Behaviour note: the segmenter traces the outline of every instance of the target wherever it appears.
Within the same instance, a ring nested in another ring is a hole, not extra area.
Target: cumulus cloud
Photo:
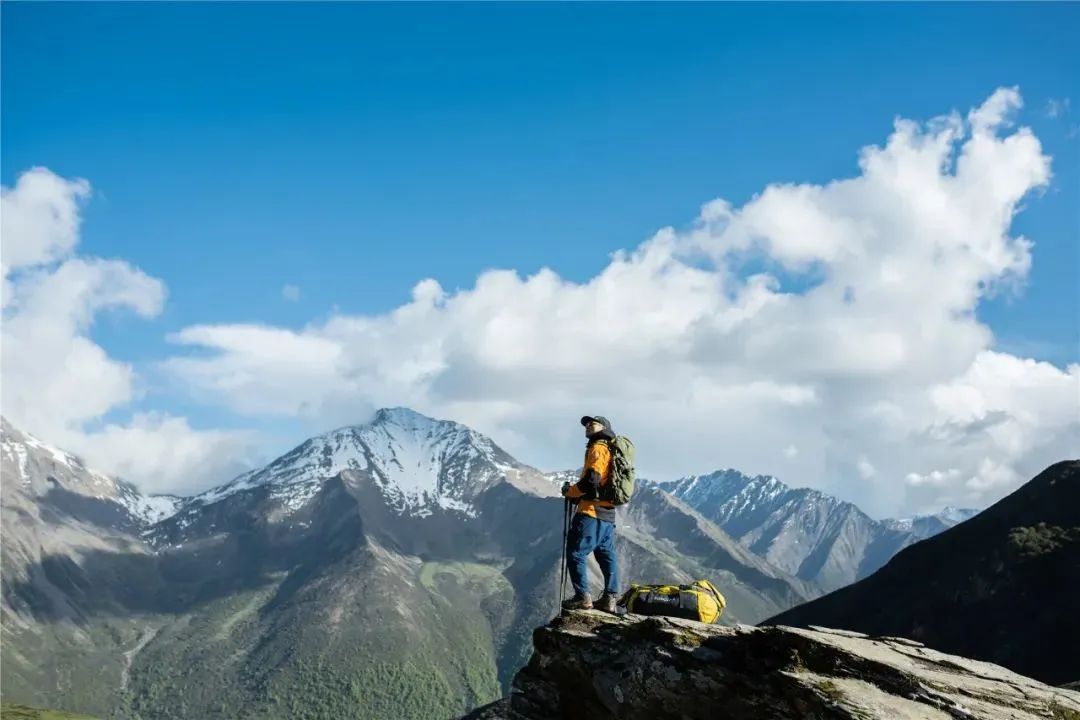
[[[42,168],[34,168],[20,177],[16,188],[0,187],[0,200],[3,212],[2,219],[3,251],[0,255],[0,274],[3,280],[2,302],[6,306],[9,300],[8,274],[18,268],[39,266],[66,255],[78,241],[80,203],[88,196],[90,188],[86,180],[65,180]]]
[[[111,411],[123,407],[139,396],[138,378],[131,364],[112,358],[90,336],[91,325],[101,311],[129,311],[146,319],[158,315],[165,300],[165,286],[159,281],[124,261],[77,256],[82,205],[91,195],[87,181],[64,179],[41,167],[23,173],[12,188],[3,187],[0,214],[0,256],[3,265],[2,412],[17,426],[81,455],[102,470],[126,477],[156,490],[193,485],[234,464],[240,438],[228,433],[194,431],[182,418],[138,416],[128,425],[112,424],[89,434],[85,429]]]
[[[902,514],[952,504],[986,504],[1048,464],[1080,448],[1080,371],[995,352],[992,332],[975,315],[981,301],[994,294],[1020,292],[1032,262],[1032,242],[1009,231],[1022,199],[1050,183],[1050,161],[1029,129],[1011,124],[1022,98],[1016,88],[1003,88],[965,115],[956,112],[922,123],[899,118],[884,144],[861,149],[858,175],[824,184],[774,184],[738,207],[721,198],[708,202],[686,232],[665,227],[632,251],[616,251],[607,267],[586,283],[573,283],[546,269],[525,278],[510,269],[483,272],[472,287],[447,293],[433,278],[418,282],[409,302],[383,315],[337,315],[299,331],[246,325],[202,325],[185,328],[171,340],[199,352],[167,360],[166,367],[196,392],[239,413],[305,418],[315,427],[362,420],[373,406],[400,404],[472,424],[533,464],[554,468],[574,466],[580,449],[576,417],[598,407],[637,442],[644,474],[665,478],[729,465],[836,492],[878,514]]]

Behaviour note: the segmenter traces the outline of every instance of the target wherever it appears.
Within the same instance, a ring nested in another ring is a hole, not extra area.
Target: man
[[[577,484],[566,483],[563,487],[563,496],[577,504],[568,534],[566,559],[575,596],[562,604],[567,609],[588,609],[594,607],[588,588],[587,562],[590,554],[596,557],[604,579],[604,592],[595,603],[595,608],[609,612],[615,612],[618,584],[618,572],[615,548],[615,506],[610,502],[601,500],[601,490],[611,481],[612,463],[612,451],[609,443],[615,439],[610,423],[604,416],[586,416],[580,419],[588,439],[583,471]]]

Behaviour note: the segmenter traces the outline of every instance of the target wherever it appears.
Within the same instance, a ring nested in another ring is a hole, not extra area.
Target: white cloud
[[[925,474],[921,474],[914,472],[908,473],[905,479],[908,484],[916,487],[925,485],[940,486],[953,482],[961,476],[961,471],[955,468],[951,468],[947,470],[934,470]]]
[[[41,265],[57,260],[70,253],[78,242],[80,204],[90,195],[90,184],[84,179],[67,180],[59,177],[44,168],[36,167],[22,174],[14,188],[3,187],[0,191],[0,200],[3,204],[2,225],[4,239],[2,264],[5,270],[29,266]]]
[[[21,175],[15,188],[0,187],[0,202],[2,209],[0,220],[0,235],[3,239],[3,251],[0,255],[0,272],[3,280],[2,303],[5,307],[9,301],[8,274],[14,270],[46,264],[69,253],[78,241],[80,203],[89,195],[90,185],[83,179],[67,180],[60,178],[43,168],[34,168]]]
[[[68,442],[94,468],[109,468],[109,472],[127,478],[137,478],[143,492],[192,493],[206,488],[208,480],[220,481],[232,477],[249,468],[252,459],[250,451],[254,438],[249,434],[230,431],[198,430],[191,428],[186,419],[159,413],[136,413],[127,425],[107,424],[99,430],[74,435]]]
[[[79,239],[80,205],[91,193],[86,180],[65,180],[40,167],[22,174],[12,188],[2,187],[0,238],[4,280],[2,343],[2,411],[15,425],[87,458],[99,468],[161,490],[172,485],[191,486],[233,466],[238,438],[228,433],[194,431],[182,418],[138,416],[128,425],[111,424],[89,435],[85,429],[111,411],[123,407],[139,396],[138,378],[131,364],[110,357],[89,335],[97,314],[112,310],[130,311],[142,317],[157,316],[166,298],[164,284],[126,262],[74,255]]]
[[[1080,448],[1079,371],[994,352],[994,335],[974,314],[982,300],[995,292],[1019,292],[1031,265],[1032,242],[1009,231],[1022,198],[1050,183],[1050,161],[1029,129],[1010,125],[1021,98],[1017,89],[1003,88],[965,116],[955,112],[924,124],[899,119],[885,144],[861,150],[858,175],[821,185],[770,185],[739,208],[720,198],[707,203],[688,232],[665,228],[631,252],[616,252],[604,270],[586,283],[569,282],[548,269],[526,278],[506,269],[483,272],[473,287],[447,293],[431,278],[416,284],[411,301],[382,316],[336,316],[300,331],[240,325],[192,326],[172,340],[205,352],[169,360],[165,366],[204,398],[245,414],[303,417],[315,428],[361,420],[375,406],[399,404],[473,424],[527,461],[551,468],[578,464],[578,414],[599,408],[637,441],[643,472],[651,477],[671,477],[729,465],[831,490],[877,513],[901,514],[946,502],[976,504],[992,501],[1047,464]],[[765,270],[746,277],[747,262]]]
[[[300,289],[297,285],[287,283],[282,288],[282,297],[286,300],[292,302],[298,302],[300,299]]]
[[[1043,113],[1050,119],[1057,119],[1067,114],[1070,109],[1070,99],[1066,97],[1061,99],[1052,98],[1048,100]]]
[[[72,258],[54,268],[26,273],[13,283],[12,299],[5,308],[3,332],[4,413],[15,422],[40,431],[52,425],[80,424],[103,415],[115,406],[129,402],[134,396],[133,371],[129,364],[113,360],[87,336],[96,313],[111,308],[127,308],[147,317],[159,312],[165,290],[159,282],[124,262]]]

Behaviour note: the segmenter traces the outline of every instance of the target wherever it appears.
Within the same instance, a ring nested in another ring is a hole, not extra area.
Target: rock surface
[[[510,698],[473,711],[468,720],[545,720],[551,718],[610,718],[658,720],[662,718],[795,719],[1025,720],[1080,717],[1080,693],[1048,686],[995,665],[941,653],[910,640],[868,636],[847,631],[818,628],[710,626],[671,618],[618,617],[594,611],[567,613],[534,632],[535,655],[514,680]]]

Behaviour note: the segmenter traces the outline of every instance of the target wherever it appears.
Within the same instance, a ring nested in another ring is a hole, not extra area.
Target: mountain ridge
[[[959,510],[902,520],[875,520],[852,503],[812,488],[792,488],[771,475],[748,476],[731,468],[659,483],[659,487],[679,498],[717,524],[756,554],[796,577],[815,583],[827,591],[846,585],[873,572],[902,548],[932,535],[976,513],[972,510]]]

